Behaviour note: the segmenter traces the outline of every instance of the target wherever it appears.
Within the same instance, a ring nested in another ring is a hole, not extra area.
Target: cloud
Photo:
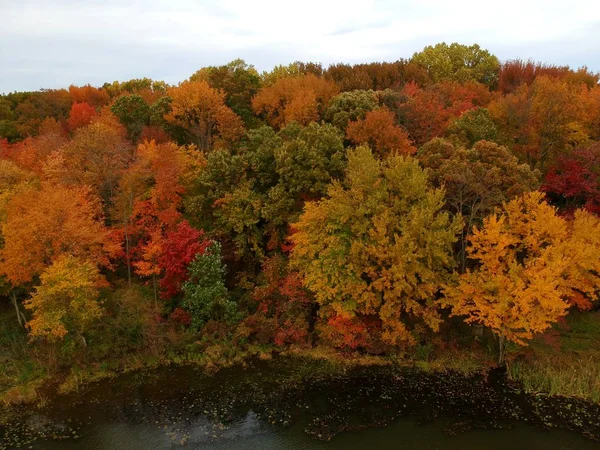
[[[588,65],[592,70],[600,70],[600,39],[596,30],[600,29],[600,9],[593,0],[567,2],[551,0],[459,1],[433,0],[409,1],[305,0],[298,2],[267,0],[248,2],[241,0],[172,0],[168,2],[155,0],[2,0],[0,7],[3,23],[0,33],[0,92],[69,86],[70,83],[85,84],[147,76],[173,83],[183,80],[201,66],[223,64],[239,56],[263,71],[295,60],[316,61],[325,64],[340,62],[392,61],[402,57],[409,57],[424,46],[442,41],[480,44],[503,59],[521,57],[574,66]]]

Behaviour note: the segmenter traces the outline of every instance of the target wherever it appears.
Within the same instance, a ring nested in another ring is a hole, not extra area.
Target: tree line
[[[145,79],[0,96],[0,270],[4,297],[37,353],[51,355],[52,364],[71,364],[79,354],[101,359],[133,348],[164,352],[179,342],[229,342],[235,346],[256,345],[279,347],[325,345],[345,351],[377,353],[410,352],[415,345],[430,341],[456,318],[491,329],[498,339],[500,363],[507,342],[523,345],[574,309],[596,309],[600,280],[600,76],[590,71],[517,60],[502,62],[480,46],[441,43],[397,62],[329,66],[296,62],[261,74],[241,59],[219,67],[204,67],[177,85]]]

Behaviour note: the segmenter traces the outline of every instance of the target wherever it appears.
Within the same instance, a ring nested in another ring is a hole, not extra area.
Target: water
[[[528,412],[528,403],[500,387],[478,377],[467,379],[456,376],[436,376],[411,373],[401,376],[377,369],[359,369],[338,377],[311,380],[297,375],[294,366],[259,364],[250,369],[227,369],[211,377],[191,368],[170,369],[125,376],[99,383],[85,392],[57,397],[46,409],[22,416],[5,434],[0,448],[13,448],[15,443],[41,450],[154,450],[179,448],[209,450],[268,449],[331,450],[378,449],[445,450],[472,449],[583,450],[600,449],[600,443],[587,439],[580,433],[553,428],[548,430],[538,426],[543,422],[552,422],[552,411],[540,402],[534,409],[542,412],[543,421]],[[565,410],[558,410],[555,417],[563,417]],[[36,441],[28,442],[28,436],[37,436]]]
[[[442,423],[420,425],[409,419],[401,419],[384,428],[372,429],[356,432],[343,432],[328,442],[322,442],[305,433],[300,425],[281,430],[266,427],[251,417],[234,426],[229,434],[213,441],[203,436],[193,435],[183,447],[179,440],[174,440],[164,431],[145,425],[132,425],[124,423],[97,423],[85,430],[79,440],[61,441],[49,441],[35,444],[34,448],[47,450],[72,449],[101,450],[139,450],[179,448],[205,450],[245,450],[249,449],[278,450],[350,450],[356,449],[399,450],[458,450],[477,449],[496,450],[517,449],[540,450],[597,450],[600,445],[574,433],[559,430],[545,431],[531,426],[519,425],[509,430],[476,430],[450,437],[443,432]]]

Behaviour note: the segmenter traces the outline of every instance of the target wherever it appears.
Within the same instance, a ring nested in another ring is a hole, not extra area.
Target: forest
[[[600,119],[600,73],[520,59],[502,61],[480,46],[441,43],[394,62],[331,65],[297,62],[261,73],[243,60],[202,68],[175,86],[150,78],[0,95],[0,399],[21,402],[28,392],[23,388],[60,375],[72,383],[123,370],[168,363],[199,363],[211,368],[250,357],[295,352],[326,358],[384,358],[441,368],[506,365],[510,375],[531,387],[600,400]]]

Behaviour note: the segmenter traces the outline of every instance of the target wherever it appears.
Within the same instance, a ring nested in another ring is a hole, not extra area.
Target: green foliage
[[[139,95],[125,95],[118,98],[111,107],[111,111],[116,115],[127,130],[129,138],[133,141],[137,141],[144,127],[148,124],[150,117],[150,108],[144,99]]]
[[[225,268],[221,260],[221,248],[219,243],[214,241],[203,254],[198,254],[190,264],[188,269],[190,278],[183,285],[182,289],[184,296],[182,304],[192,314],[192,326],[199,331],[209,320],[222,321],[233,321],[236,317],[236,304],[229,299],[229,294],[225,284]]]
[[[500,64],[498,58],[476,44],[469,46],[453,43],[449,45],[443,42],[433,46],[427,46],[420,52],[414,54],[411,61],[425,68],[433,81],[453,80],[463,82],[470,80],[478,81],[491,87],[496,86]]]
[[[465,112],[459,117],[453,120],[446,131],[446,135],[452,140],[467,148],[471,147],[477,142],[483,140],[497,142],[498,138],[498,131],[486,108],[476,108]]]
[[[321,307],[323,316],[340,317],[335,323],[348,323],[350,319],[375,315],[382,322],[381,339],[391,345],[414,343],[415,323],[423,324],[434,330],[438,329],[441,317],[433,301],[444,280],[449,279],[453,265],[452,246],[462,225],[460,218],[451,219],[448,213],[442,212],[444,191],[430,187],[426,172],[421,169],[415,159],[398,156],[391,157],[382,162],[378,161],[366,146],[349,152],[347,173],[343,181],[334,181],[328,191],[328,196],[321,201],[307,204],[299,221],[292,226],[299,231],[291,236],[295,245],[291,259],[292,265],[304,278],[304,283],[314,294]],[[357,323],[356,330],[363,334],[362,326]]]
[[[343,92],[332,99],[324,115],[325,120],[331,123],[343,131],[345,131],[349,121],[355,121],[359,119],[364,119],[366,113],[373,110],[378,107],[378,99],[376,93],[371,90],[356,90]]]
[[[236,114],[242,118],[248,127],[254,126],[259,123],[253,113],[251,105],[251,99],[257,93],[261,86],[261,81],[260,76],[254,66],[247,64],[243,59],[237,59],[225,65],[221,66],[213,66],[202,68],[190,77],[190,81],[206,80],[211,87],[225,92],[225,99],[226,103]]]

